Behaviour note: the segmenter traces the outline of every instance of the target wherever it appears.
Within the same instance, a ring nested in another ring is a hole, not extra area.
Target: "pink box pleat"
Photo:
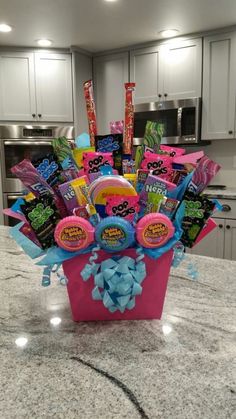
[[[85,283],[80,274],[85,265],[89,262],[89,258],[92,254],[86,255],[81,255],[74,258],[63,263],[64,272],[68,280],[67,288],[73,317],[74,321],[90,321],[113,320],[157,319],[161,318],[164,302],[171,263],[174,251],[170,250],[159,258],[158,260],[154,260],[146,256],[144,260],[146,264],[147,275],[144,281],[142,282],[143,290],[141,295],[136,297],[136,306],[131,310],[126,309],[123,314],[118,311],[114,313],[110,313],[108,309],[104,307],[102,301],[94,301],[91,294],[94,287],[94,278],[92,277]],[[99,257],[96,262],[99,263],[113,256],[103,251],[98,251]],[[134,258],[138,257],[134,249],[128,249],[120,253],[120,256],[129,256]]]

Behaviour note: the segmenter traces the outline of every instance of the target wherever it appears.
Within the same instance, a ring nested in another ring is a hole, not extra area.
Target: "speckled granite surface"
[[[77,324],[72,322],[65,288],[55,282],[50,288],[44,289],[40,286],[41,268],[36,267],[10,239],[6,228],[0,228],[0,235],[0,359],[0,419],[17,418],[52,418],[111,419],[115,418],[208,419],[235,418],[236,393],[234,361],[236,357],[235,338],[235,309],[236,263],[197,256],[188,256],[181,267],[173,271],[169,283],[162,321],[145,321],[88,323]],[[199,278],[197,282],[186,279],[186,266],[189,261],[197,262],[199,271]],[[16,346],[15,341],[20,337],[28,338],[28,343],[22,348]],[[61,323],[55,327],[49,322],[54,317],[61,317]]]
[[[204,190],[204,194],[210,196],[208,197],[223,199],[227,199],[236,200],[236,188],[229,188],[227,187],[226,189],[212,188],[208,188]]]

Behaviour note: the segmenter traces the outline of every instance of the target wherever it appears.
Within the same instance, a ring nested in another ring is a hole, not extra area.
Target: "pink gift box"
[[[126,309],[124,313],[119,312],[111,313],[104,306],[102,301],[94,301],[92,298],[92,291],[94,287],[94,279],[93,275],[86,283],[83,280],[80,273],[84,267],[89,261],[91,254],[80,255],[63,263],[64,272],[68,280],[67,288],[72,312],[73,320],[78,321],[121,320],[150,319],[160,319],[162,314],[169,273],[173,256],[173,252],[171,249],[157,260],[154,260],[146,256],[143,260],[146,264],[146,277],[142,283],[143,290],[141,295],[136,296],[136,304],[134,308],[130,310]],[[99,251],[96,263],[100,263],[105,260],[113,256],[103,251]],[[118,254],[121,256],[129,256],[133,258],[137,257],[135,249],[128,249]]]

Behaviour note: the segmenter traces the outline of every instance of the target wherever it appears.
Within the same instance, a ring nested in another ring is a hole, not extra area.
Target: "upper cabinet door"
[[[235,61],[236,51],[235,33],[221,34],[214,36],[206,37],[204,40],[203,95],[202,118],[202,138],[208,140],[234,138],[234,132],[235,108],[236,65]]]
[[[94,78],[94,82],[97,116],[98,134],[104,135],[110,132],[110,127],[109,125],[110,121],[120,120],[124,120],[125,89],[123,84],[129,81],[128,60],[128,53],[123,53],[121,54],[114,54],[106,56],[95,57],[93,64]]]
[[[161,66],[162,62],[161,57],[161,46],[156,46],[154,47],[132,50],[130,53],[130,80],[136,83],[135,96],[135,103],[155,102],[159,100],[163,100],[163,72]]]
[[[165,45],[165,50],[163,55],[164,65],[164,97],[169,100],[182,99],[196,97],[201,97],[202,63],[202,39],[191,39],[193,40],[181,41],[174,41]]]
[[[73,122],[72,86],[71,61],[71,54],[35,53],[35,60],[36,89],[37,99],[37,115],[39,121],[46,121]]]
[[[34,54],[32,53],[13,52],[7,53],[4,52],[0,54],[0,119],[4,121],[31,121],[35,120],[36,109],[35,96],[34,69]]]

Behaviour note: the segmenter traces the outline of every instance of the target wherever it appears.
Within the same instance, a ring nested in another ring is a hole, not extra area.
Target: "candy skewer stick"
[[[133,92],[135,89],[135,83],[125,83],[126,94],[125,101],[125,116],[124,137],[124,154],[128,154],[128,155],[132,154],[133,133],[134,127],[134,115],[133,96]]]
[[[84,83],[84,94],[86,103],[87,115],[88,119],[89,131],[90,136],[91,146],[95,146],[95,137],[97,133],[96,112],[95,105],[93,89],[93,84],[92,80],[89,80]]]

